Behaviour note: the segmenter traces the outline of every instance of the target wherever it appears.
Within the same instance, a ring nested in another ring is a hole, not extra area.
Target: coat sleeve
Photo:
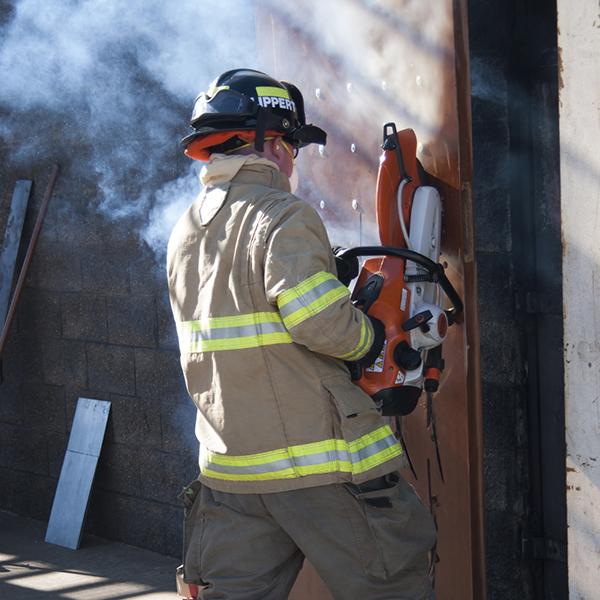
[[[283,202],[284,206],[267,231],[264,265],[264,279],[267,298],[270,303],[277,306],[283,321],[294,342],[304,345],[312,351],[350,361],[360,360],[369,352],[374,340],[373,328],[369,319],[351,304],[349,289],[339,281],[335,274],[335,262],[325,228],[318,214],[306,202],[296,199]]]

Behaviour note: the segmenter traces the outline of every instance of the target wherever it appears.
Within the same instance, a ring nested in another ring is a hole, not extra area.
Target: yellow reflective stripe
[[[304,456],[328,451],[348,449],[349,443],[341,439],[331,439],[328,440],[292,446],[282,449],[249,455],[238,456],[215,454],[207,452],[207,456],[210,456],[210,462],[217,464],[236,466],[242,466],[263,464],[287,458],[290,456]],[[361,440],[368,436],[364,436],[349,444],[358,444]],[[385,426],[380,429],[387,428],[391,432],[388,426]],[[357,445],[355,449],[360,449]]]
[[[352,441],[347,443],[350,451],[354,452],[363,448],[367,447],[367,446],[393,434],[392,430],[387,424],[381,427]]]
[[[181,354],[228,350],[236,350],[276,344],[292,344],[291,336],[285,327],[278,312],[260,312],[224,317],[213,317],[201,320],[182,322],[177,324],[180,348]]]
[[[229,338],[214,340],[203,340],[190,343],[190,348],[187,352],[194,353],[229,350],[236,350],[278,344],[289,344],[293,342],[290,334],[286,332],[284,333],[275,333],[234,338]]]
[[[353,474],[359,474],[367,471],[402,454],[402,450],[400,445],[388,448],[380,452],[362,460],[357,463],[352,463],[352,470]]]
[[[319,272],[279,295],[276,300],[286,328],[290,329],[324,310],[339,300],[350,296],[349,290],[330,273],[324,272]]]
[[[256,91],[258,96],[271,96],[284,98],[291,99],[287,90],[282,88],[269,86],[257,86]]]
[[[305,476],[338,472],[352,472],[352,468],[350,462],[329,461],[331,462],[311,466],[290,468],[285,470],[257,475],[253,474],[237,474],[216,472],[210,469],[201,469],[202,475],[218,479],[238,481],[257,481],[287,479],[296,478],[300,476]]]
[[[348,296],[349,294],[348,289],[335,289],[328,292],[305,307],[300,308],[284,318],[283,322],[288,329],[296,326],[312,316],[313,316],[324,310],[339,300]]]
[[[330,273],[326,272],[318,272],[304,280],[295,286],[281,293],[277,298],[277,302],[280,309],[290,302],[301,296],[316,287],[321,283],[330,279],[337,279]]]
[[[209,328],[211,329],[229,327],[236,327],[248,325],[252,325],[258,323],[265,323],[282,322],[280,315],[275,312],[259,312],[223,317],[213,317],[203,320],[189,321],[180,323],[179,326],[188,328],[192,331],[198,331]]]
[[[247,481],[286,479],[324,473],[343,472],[359,474],[369,470],[401,454],[402,450],[389,426],[385,425],[350,442],[342,439],[334,439],[293,446],[283,449],[242,456],[215,454],[202,447],[201,471],[203,475],[217,479]]]
[[[343,360],[358,360],[364,356],[372,346],[374,339],[374,334],[371,327],[367,326],[367,317],[362,317],[360,337],[358,344],[352,351],[346,354],[337,357]]]

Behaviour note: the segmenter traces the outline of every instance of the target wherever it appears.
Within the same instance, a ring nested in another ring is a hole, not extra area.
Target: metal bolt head
[[[346,89],[348,93],[351,93],[353,91],[353,87],[351,82],[348,82],[346,85]]]
[[[325,209],[326,203],[325,205],[325,201],[321,200],[319,204],[319,205],[322,210]]]
[[[325,157],[325,146],[323,145],[319,145],[318,148],[319,155],[323,157],[324,155]]]
[[[289,129],[290,125],[290,124],[289,120],[284,118],[283,120],[282,118],[282,125],[285,129]]]
[[[359,209],[359,204],[357,199],[352,199],[351,205],[353,210],[358,211]]]
[[[355,143],[352,143],[350,147],[350,149],[352,153],[356,153],[357,151],[357,147]]]
[[[322,97],[322,93],[320,88],[316,88],[315,91],[315,95],[317,99],[321,99]]]

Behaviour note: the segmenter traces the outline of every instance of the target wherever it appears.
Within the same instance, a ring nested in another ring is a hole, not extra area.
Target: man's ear
[[[281,142],[279,138],[274,138],[265,142],[264,147],[264,151],[263,156],[268,159],[276,163],[280,169],[285,164],[286,156],[286,151]]]

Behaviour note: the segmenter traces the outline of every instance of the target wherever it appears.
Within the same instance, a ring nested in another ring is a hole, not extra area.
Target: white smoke
[[[230,68],[253,66],[255,54],[254,11],[251,0],[179,0],[175,2],[151,0],[12,0],[12,13],[0,30],[0,137],[13,148],[11,159],[25,161],[39,160],[40,152],[51,152],[56,145],[86,147],[80,158],[73,156],[73,167],[82,173],[95,174],[100,192],[98,208],[110,218],[133,218],[140,228],[149,215],[149,224],[142,236],[160,250],[168,233],[166,223],[173,212],[172,203],[184,203],[176,196],[182,189],[187,191],[186,158],[177,163],[178,139],[184,134],[194,97],[218,74]],[[184,181],[156,190],[157,184],[184,175]],[[57,138],[57,123],[62,124]]]

